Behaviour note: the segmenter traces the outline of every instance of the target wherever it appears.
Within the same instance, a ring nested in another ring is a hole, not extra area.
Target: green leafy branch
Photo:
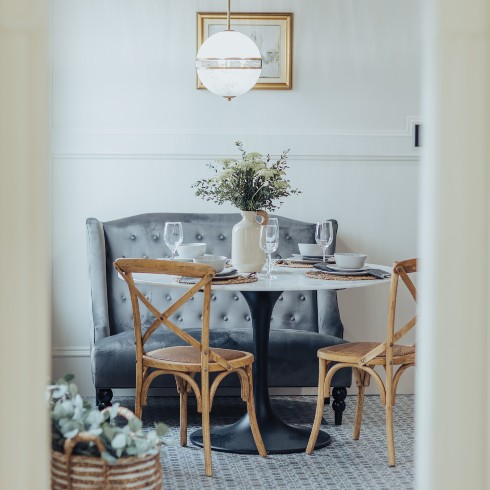
[[[155,430],[143,431],[142,421],[135,416],[129,419],[124,426],[116,425],[116,419],[120,405],[116,402],[109,410],[102,412],[92,408],[91,404],[79,395],[77,385],[73,383],[74,375],[68,374],[47,388],[47,393],[51,415],[52,437],[52,450],[63,452],[65,441],[74,437],[82,432],[87,432],[99,438],[105,446],[105,450],[101,455],[93,442],[82,442],[77,445],[73,452],[77,454],[96,457],[101,456],[110,464],[114,464],[118,458],[151,454],[155,454],[158,450],[160,443],[170,444],[171,441],[160,439],[168,433],[168,426],[163,423],[155,423]]]
[[[283,151],[277,161],[271,163],[271,158],[269,154],[265,156],[255,152],[249,153],[245,151],[241,142],[237,140],[236,145],[242,156],[242,160],[230,159],[219,160],[206,165],[216,174],[212,178],[198,180],[192,187],[196,189],[195,194],[205,200],[221,204],[229,202],[242,211],[255,211],[261,209],[273,211],[280,207],[283,203],[282,199],[289,196],[302,193],[297,189],[292,188],[289,180],[285,178],[287,167],[288,150]]]

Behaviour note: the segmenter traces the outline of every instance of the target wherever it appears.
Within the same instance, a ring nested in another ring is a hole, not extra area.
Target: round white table
[[[257,282],[221,285],[213,283],[213,290],[239,291],[248,303],[250,309],[252,322],[255,361],[253,367],[254,396],[257,419],[263,440],[268,453],[293,453],[305,451],[309,436],[309,431],[288,425],[277,416],[271,405],[268,384],[268,357],[270,322],[275,303],[284,291],[294,291],[335,289],[336,290],[358,288],[382,284],[390,281],[390,278],[371,280],[321,280],[308,277],[305,272],[313,269],[301,269],[282,267],[275,267],[273,274],[277,278],[269,280],[259,275]],[[252,435],[247,414],[234,424],[211,429],[211,446],[213,450],[246,454],[258,454]],[[172,280],[169,276],[153,274],[133,274],[135,282],[156,286],[172,286],[184,288],[189,286]],[[326,432],[320,431],[315,449],[329,445],[332,439]],[[190,435],[191,442],[202,447],[202,434],[200,430]],[[370,267],[390,272],[390,267],[372,264],[365,264]]]

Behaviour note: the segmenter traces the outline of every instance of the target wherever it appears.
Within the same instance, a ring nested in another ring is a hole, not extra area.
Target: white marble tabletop
[[[259,274],[257,281],[249,283],[231,284],[220,285],[217,283],[212,283],[212,289],[216,290],[237,291],[279,291],[310,290],[333,289],[346,289],[366,287],[389,282],[391,278],[371,280],[323,280],[311,278],[305,275],[305,271],[313,271],[317,269],[312,268],[305,269],[281,267],[274,267],[273,274],[277,278],[269,280]],[[135,273],[133,276],[136,283],[160,286],[190,287],[188,284],[179,283],[170,276],[154,274],[140,273]],[[392,267],[375,264],[366,264],[367,267],[391,272]]]

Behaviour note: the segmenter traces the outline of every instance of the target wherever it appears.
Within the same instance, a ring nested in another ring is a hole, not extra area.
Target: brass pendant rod
[[[227,30],[229,31],[231,30],[230,25],[230,6],[231,0],[228,0],[228,4],[227,17]]]

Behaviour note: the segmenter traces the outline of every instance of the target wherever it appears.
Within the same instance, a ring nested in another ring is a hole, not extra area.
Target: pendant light
[[[260,51],[254,42],[244,34],[231,30],[230,25],[230,0],[228,0],[227,23],[227,30],[212,35],[202,44],[197,53],[196,64],[197,73],[202,84],[213,93],[224,97],[230,100],[249,91],[256,83],[261,73],[262,61]]]

